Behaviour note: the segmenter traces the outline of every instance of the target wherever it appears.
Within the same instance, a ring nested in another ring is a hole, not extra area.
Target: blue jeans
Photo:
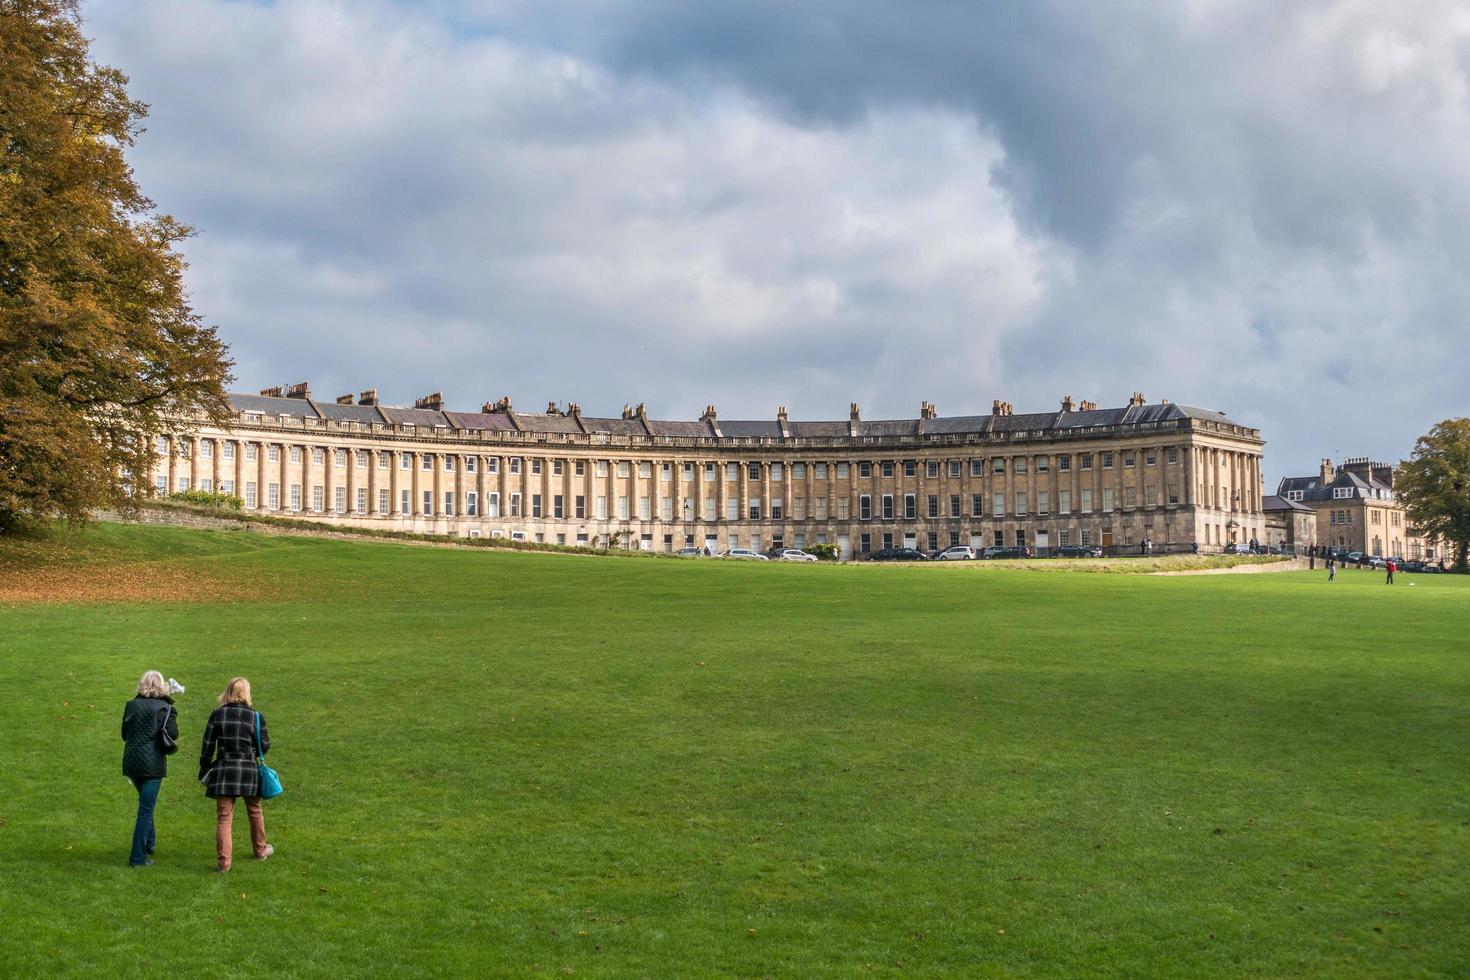
[[[144,864],[155,848],[156,838],[154,822],[154,812],[162,782],[162,778],[143,779],[133,778],[132,781],[138,792],[138,807],[132,841],[129,863],[134,866]]]

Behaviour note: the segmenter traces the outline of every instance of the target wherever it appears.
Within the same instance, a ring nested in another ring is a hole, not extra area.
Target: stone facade
[[[1317,512],[1307,505],[1275,495],[1264,496],[1263,508],[1266,521],[1266,535],[1262,540],[1268,546],[1303,555],[1317,546]]]
[[[793,547],[831,542],[848,558],[890,545],[933,549],[956,545],[1024,544],[1042,554],[1064,544],[1092,544],[1127,551],[1149,537],[1157,550],[1217,549],[1263,535],[1260,433],[1217,413],[1133,396],[1126,408],[1106,409],[1065,398],[1057,411],[1017,415],[1008,403],[994,401],[990,415],[944,418],[926,401],[917,419],[865,421],[854,403],[846,421],[793,422],[782,407],[773,421],[721,421],[712,405],[697,421],[650,420],[642,404],[610,419],[584,416],[577,405],[521,414],[504,398],[473,414],[446,410],[439,395],[426,396],[413,409],[379,405],[374,391],[319,403],[304,384],[231,398],[236,415],[226,428],[179,424],[177,432],[155,437],[159,453],[149,484],[156,493],[192,488],[234,493],[249,509],[352,525],[467,536],[501,536],[575,545],[618,545],[655,550]]]
[[[1278,489],[1278,496],[1289,502],[1309,507],[1315,512],[1317,541],[1324,546],[1372,555],[1410,559],[1437,559],[1448,556],[1440,542],[1423,536],[1409,525],[1407,514],[1394,493],[1395,470],[1392,465],[1362,457],[1349,459],[1336,466],[1328,459],[1323,459],[1317,475],[1283,478]]]

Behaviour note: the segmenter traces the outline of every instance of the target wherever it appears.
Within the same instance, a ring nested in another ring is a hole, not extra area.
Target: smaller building
[[[1409,525],[1407,513],[1394,492],[1395,473],[1392,465],[1361,457],[1348,459],[1336,466],[1328,459],[1323,459],[1317,475],[1285,478],[1280,482],[1277,496],[1286,504],[1297,504],[1310,508],[1316,515],[1315,541],[1328,547],[1386,557],[1392,556],[1407,559],[1437,559],[1444,556],[1439,542],[1425,537]],[[1270,511],[1270,506],[1263,501],[1263,509]]]
[[[1265,542],[1268,546],[1292,553],[1304,554],[1317,546],[1317,513],[1311,506],[1277,495],[1263,496],[1262,507],[1265,517],[1266,536]]]

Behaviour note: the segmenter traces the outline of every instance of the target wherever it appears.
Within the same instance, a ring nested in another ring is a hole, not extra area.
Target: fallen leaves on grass
[[[0,605],[81,604],[105,602],[219,602],[255,598],[259,591],[253,582],[185,564],[149,562],[103,565],[47,565],[20,569],[0,568]]]

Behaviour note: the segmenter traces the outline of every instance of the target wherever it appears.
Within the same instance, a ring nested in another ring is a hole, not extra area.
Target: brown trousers
[[[232,861],[232,821],[235,805],[235,798],[216,798],[217,810],[216,840],[218,867],[222,869],[230,869]],[[245,797],[244,800],[249,820],[253,852],[256,857],[261,857],[266,853],[267,843],[263,810],[259,797]]]

